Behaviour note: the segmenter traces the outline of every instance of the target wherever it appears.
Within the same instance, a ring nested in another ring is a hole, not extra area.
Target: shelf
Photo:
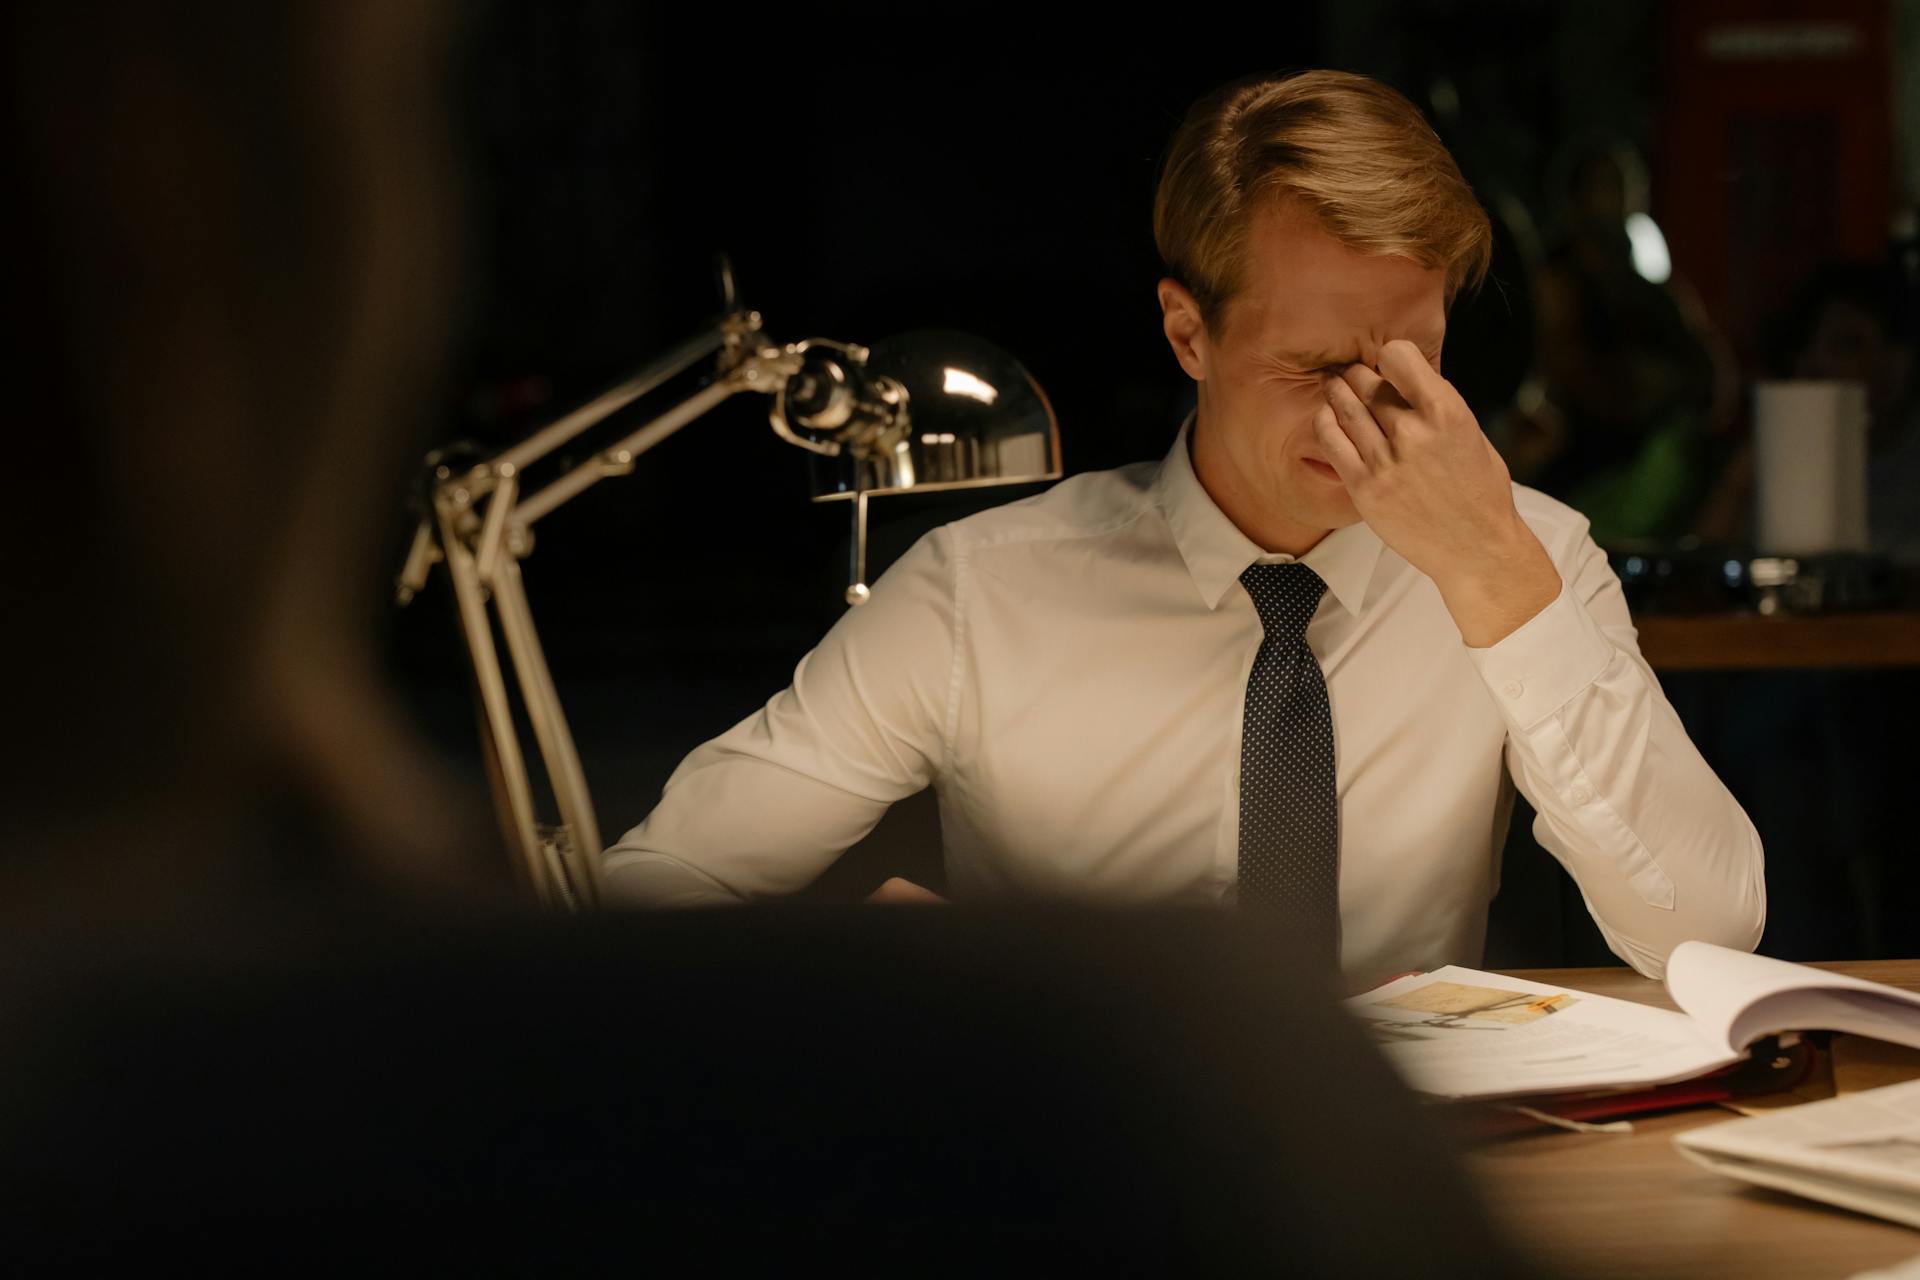
[[[1662,671],[1901,667],[1920,666],[1920,610],[1804,616],[1767,616],[1745,613],[1697,615],[1649,615],[1635,618],[1641,651],[1651,666]]]

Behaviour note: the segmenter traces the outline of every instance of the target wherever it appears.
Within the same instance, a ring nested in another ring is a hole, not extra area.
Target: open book
[[[1633,1089],[1685,1080],[1740,1061],[1749,1045],[1771,1033],[1811,1030],[1841,1031],[1920,1048],[1920,994],[1696,941],[1678,946],[1668,961],[1666,987],[1682,1013],[1459,967],[1403,978],[1348,1000],[1348,1008],[1371,1032],[1392,1064],[1415,1090],[1447,1099],[1485,1099],[1582,1090]]]
[[[1920,1080],[1807,1104],[1769,1115],[1733,1121],[1675,1134],[1675,1145],[1693,1160],[1734,1177],[1920,1227]]]

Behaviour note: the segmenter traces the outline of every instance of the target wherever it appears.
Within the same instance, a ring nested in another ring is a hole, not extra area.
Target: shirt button
[[[1503,691],[1510,698],[1517,699],[1522,696],[1524,689],[1523,682],[1516,680],[1510,680],[1504,684]]]
[[[1574,806],[1584,806],[1593,800],[1593,793],[1590,788],[1580,784],[1572,790],[1569,798]]]

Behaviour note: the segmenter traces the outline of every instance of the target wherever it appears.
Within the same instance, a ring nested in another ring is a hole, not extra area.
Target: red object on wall
[[[1833,258],[1880,260],[1886,250],[1892,207],[1890,20],[1887,0],[1691,0],[1669,6],[1663,74],[1665,93],[1660,153],[1655,162],[1654,212],[1669,240],[1675,272],[1697,288],[1711,318],[1749,360],[1762,323],[1816,265]]]

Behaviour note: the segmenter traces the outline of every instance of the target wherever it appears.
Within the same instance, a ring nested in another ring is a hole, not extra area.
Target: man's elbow
[[[1747,898],[1738,941],[1722,944],[1746,951],[1756,950],[1764,934],[1767,910],[1764,875],[1764,868],[1756,866]]]
[[[1698,940],[1745,952],[1753,952],[1758,946],[1764,933],[1767,909],[1763,850],[1757,834],[1745,821],[1745,846],[1741,858],[1741,873],[1729,878],[1729,883],[1689,921],[1689,926],[1675,942]]]
[[[736,904],[744,900],[711,876],[672,855],[617,847],[602,855],[600,870],[602,896],[608,906],[652,909],[674,909]]]
[[[1757,948],[1764,933],[1767,911],[1764,850],[1757,832],[1743,813],[1742,822],[1745,832],[1744,876],[1739,881],[1739,890],[1730,904],[1724,927],[1726,937],[1705,939],[1730,948],[1750,952]]]
[[[1641,974],[1656,979],[1664,977],[1667,957],[1683,942],[1698,940],[1745,952],[1753,952],[1761,942],[1767,917],[1763,852],[1757,835],[1748,823],[1741,872],[1719,887],[1702,887],[1676,901],[1664,920],[1645,922],[1652,926],[1638,938],[1603,928],[1614,952]]]

